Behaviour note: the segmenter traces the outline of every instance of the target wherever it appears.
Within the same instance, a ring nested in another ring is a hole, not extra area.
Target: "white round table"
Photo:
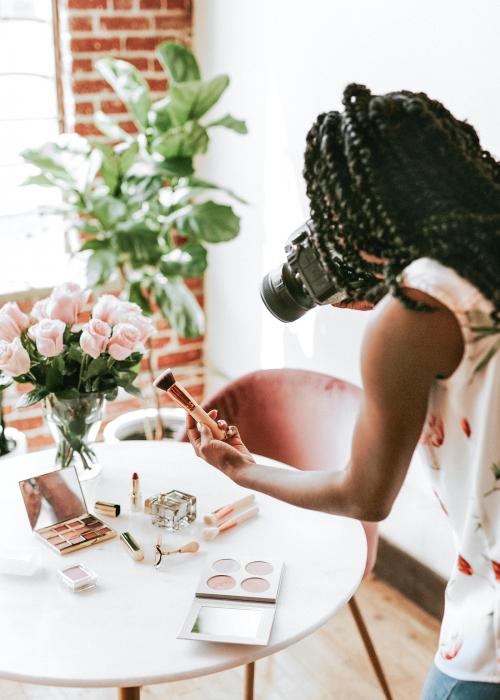
[[[97,498],[121,504],[123,514],[116,519],[99,516],[118,532],[130,531],[145,549],[145,561],[137,563],[129,557],[117,538],[62,557],[52,551],[32,535],[17,481],[52,470],[55,451],[47,450],[0,461],[0,518],[3,548],[40,548],[43,566],[40,572],[30,578],[0,574],[0,677],[21,682],[59,686],[96,687],[118,687],[123,698],[138,698],[140,686],[196,677],[250,663],[285,648],[322,626],[354,593],[362,577],[366,558],[366,541],[361,525],[354,520],[300,509],[257,493],[260,515],[209,542],[201,540],[199,553],[173,556],[161,572],[153,567],[153,551],[159,529],[153,526],[149,515],[129,511],[129,495],[133,470],[140,474],[142,497],[176,488],[196,496],[199,516],[240,497],[245,491],[194,455],[190,445],[172,442],[125,442],[115,445],[97,444],[97,453],[104,470],[97,484]],[[280,558],[286,563],[270,642],[266,647],[202,642],[176,639],[190,607],[207,553],[261,554],[263,558]],[[55,571],[73,563],[83,563],[98,573],[98,586],[91,591],[74,593],[60,585]],[[198,521],[179,533],[164,533],[164,541],[172,545],[199,538],[201,516]]]

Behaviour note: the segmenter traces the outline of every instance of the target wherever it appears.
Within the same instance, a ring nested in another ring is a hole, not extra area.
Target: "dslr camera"
[[[286,262],[266,274],[262,281],[260,291],[262,300],[269,311],[281,322],[292,322],[304,315],[308,310],[318,305],[327,305],[350,301],[345,293],[337,290],[332,281],[331,274],[321,261],[319,252],[316,248],[313,237],[314,227],[313,221],[309,220],[292,233],[285,245]],[[356,278],[353,272],[347,269],[339,252],[332,264],[343,269],[343,273],[356,279],[355,286],[365,286],[367,279]]]

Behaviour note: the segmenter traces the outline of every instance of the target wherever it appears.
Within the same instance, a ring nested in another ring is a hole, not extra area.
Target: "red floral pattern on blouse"
[[[447,643],[441,645],[440,652],[441,657],[445,660],[451,660],[455,658],[458,654],[461,648],[463,643],[463,639],[457,635],[455,635],[449,639]]]
[[[461,421],[460,422],[461,428],[467,438],[470,438],[472,432],[471,429],[470,425],[467,419],[468,418],[462,417]]]
[[[457,567],[460,572],[464,574],[469,576],[473,575],[473,570],[471,565],[460,555],[458,557],[457,563]]]
[[[499,562],[492,560],[491,562],[496,581],[500,581],[500,562]]]
[[[434,415],[430,415],[427,421],[427,425],[422,434],[421,438],[421,442],[425,444],[429,444],[435,447],[439,447],[443,444],[445,437],[443,420],[438,416]]]

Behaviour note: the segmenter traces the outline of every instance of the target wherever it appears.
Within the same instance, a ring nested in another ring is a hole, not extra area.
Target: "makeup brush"
[[[201,537],[206,540],[213,540],[221,533],[233,528],[258,514],[259,509],[257,505],[242,513],[235,518],[227,520],[218,526],[202,528]]]
[[[230,516],[238,511],[243,510],[247,507],[253,505],[255,498],[255,494],[250,494],[234,502],[219,508],[212,512],[204,516],[203,520],[206,525],[217,526],[229,518]]]
[[[197,421],[209,427],[215,439],[224,440],[226,436],[224,432],[217,424],[196,401],[181,384],[176,381],[171,369],[167,369],[155,379],[154,384],[155,387],[164,391],[182,408],[186,411]]]

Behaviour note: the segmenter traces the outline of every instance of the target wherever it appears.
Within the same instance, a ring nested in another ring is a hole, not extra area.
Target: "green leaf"
[[[83,357],[83,351],[79,345],[71,344],[68,349],[67,356],[70,359],[81,364]]]
[[[120,178],[120,163],[113,150],[108,144],[97,144],[96,147],[101,153],[102,159],[100,171],[104,181],[110,191],[111,194],[114,194]]]
[[[12,385],[13,381],[11,377],[3,374],[0,371],[0,392],[4,391],[6,389],[10,386]]]
[[[89,258],[87,262],[86,273],[88,286],[93,288],[107,281],[116,267],[118,263],[117,257],[115,253],[109,250],[96,250]]]
[[[99,239],[95,238],[86,241],[82,244],[80,248],[80,252],[87,250],[111,250],[111,241],[109,238],[103,239]]]
[[[132,137],[122,129],[118,125],[114,120],[102,111],[99,110],[94,113],[94,122],[97,128],[106,136],[113,141],[118,141],[120,140],[129,141]]]
[[[130,302],[138,304],[142,310],[145,314],[150,315],[152,311],[150,304],[143,292],[143,287],[140,280],[133,281],[128,281],[127,288],[128,299]]]
[[[80,392],[75,388],[67,388],[60,391],[55,392],[58,399],[63,399],[67,400],[72,399],[76,399],[80,397]]]
[[[115,233],[115,237],[116,243],[121,253],[129,254],[131,263],[136,268],[145,265],[157,263],[161,256],[162,252],[159,245],[159,231],[155,228],[151,227],[147,222],[141,222],[121,227]]]
[[[28,407],[33,405],[47,396],[50,392],[44,387],[42,388],[38,388],[24,394],[17,403],[17,407]]]
[[[207,82],[201,83],[200,90],[192,107],[190,113],[190,118],[198,118],[204,115],[218,101],[229,84],[229,77],[226,75],[220,75]]]
[[[166,217],[165,224],[175,223],[176,227],[189,238],[210,243],[216,243],[230,240],[238,235],[240,219],[229,206],[218,204],[212,201],[208,201],[203,203],[188,205],[174,212]]]
[[[191,175],[194,171],[191,157],[179,157],[177,158],[167,158],[158,164],[158,169],[167,175],[181,177]]]
[[[117,94],[127,107],[138,127],[143,131],[148,127],[148,113],[151,107],[151,102],[147,83],[138,70],[131,64],[125,61],[116,59],[110,57],[106,57],[97,61],[95,65],[101,74],[113,88]]]
[[[38,167],[46,177],[50,176],[61,186],[67,186],[74,187],[75,181],[72,175],[62,161],[61,148],[54,143],[47,143],[36,149],[27,149],[21,152],[21,156],[27,161]]]
[[[52,365],[47,368],[46,374],[45,387],[49,393],[57,392],[63,388],[64,380],[63,376],[56,367]]]
[[[157,194],[162,187],[164,178],[158,174],[149,176],[129,176],[122,184],[121,191],[123,196],[127,201],[129,208],[140,207],[151,199],[155,199]]]
[[[170,92],[171,102],[169,108],[169,112],[175,125],[183,124],[189,119],[197,119],[205,114],[219,99],[229,84],[229,77],[226,75],[220,75],[209,81],[193,81],[170,85]]]
[[[168,279],[162,275],[156,275],[154,283],[155,300],[163,316],[182,338],[197,338],[204,334],[204,317],[203,312],[195,297],[179,277]]]
[[[106,230],[113,227],[127,215],[127,208],[123,201],[111,196],[101,197],[94,196],[91,201],[92,207],[92,212]]]
[[[162,257],[160,263],[160,270],[165,277],[180,276],[190,278],[198,278],[203,274],[207,267],[207,251],[202,245],[195,243],[188,243],[183,246],[175,249]]]
[[[131,168],[135,161],[139,152],[139,145],[137,141],[134,141],[131,145],[125,148],[116,147],[115,151],[119,158],[121,174],[125,174]],[[123,144],[118,145],[122,146]]]
[[[57,184],[46,175],[42,174],[37,174],[39,175],[34,175],[27,178],[21,184],[21,186],[28,186],[32,185],[43,186],[48,186],[53,187]]]
[[[105,396],[106,400],[110,402],[115,400],[117,398],[118,394],[118,387],[115,387],[111,389],[107,391],[106,390]]]
[[[140,397],[142,395],[140,389],[132,384],[127,385],[122,388],[128,393],[134,396]]]
[[[166,97],[153,103],[151,110],[148,117],[150,125],[154,127],[158,132],[163,133],[173,126],[171,113],[170,112],[170,108],[172,103],[172,99],[168,94]]]
[[[167,72],[170,83],[177,83],[194,80],[199,80],[201,76],[198,64],[192,52],[185,47],[174,41],[170,41],[159,45],[156,49],[156,53],[161,63]]]
[[[192,156],[198,153],[206,153],[209,141],[207,131],[198,122],[192,121],[188,121],[183,125],[172,128],[153,141],[152,146],[153,151],[168,159],[182,157],[180,158]]]
[[[108,359],[105,357],[99,356],[91,361],[83,377],[84,381],[86,381],[94,377],[98,376],[106,371]]]
[[[243,204],[248,204],[248,202],[236,194],[233,190],[222,187],[212,182],[192,176],[180,179],[177,187],[172,191],[171,200],[171,204],[182,204],[195,197],[210,191],[217,191],[225,194]]]
[[[236,119],[228,114],[223,117],[207,124],[206,128],[221,126],[234,131],[240,134],[247,134],[248,130],[245,121]]]

